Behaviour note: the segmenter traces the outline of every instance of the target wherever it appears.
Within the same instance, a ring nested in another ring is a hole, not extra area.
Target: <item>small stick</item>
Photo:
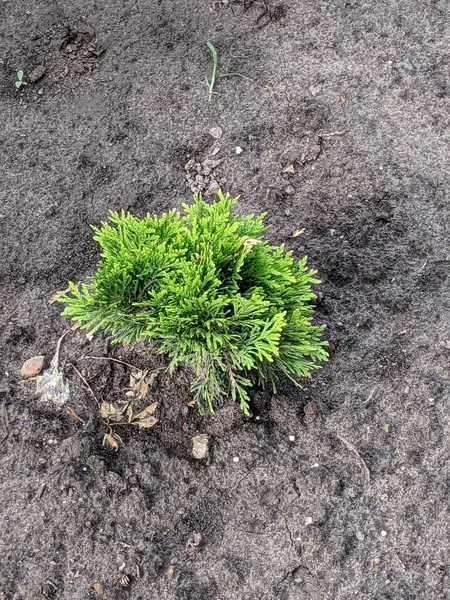
[[[98,360],[105,360],[114,362],[128,366],[140,372],[144,371],[136,366],[124,361],[110,357],[105,357],[89,355],[85,355],[81,357],[80,356],[79,360],[93,359]]]
[[[72,363],[68,363],[68,366],[70,366],[73,368],[87,388],[96,402],[99,409],[100,410],[101,405],[99,401],[93,391],[91,387],[83,376],[77,368]]]
[[[368,486],[370,483],[370,472],[365,462],[360,455],[354,446],[348,441],[344,438],[338,434],[335,434],[338,439],[355,455],[363,468],[364,469]]]
[[[327,133],[322,134],[318,134],[318,137],[322,138],[326,138],[336,136],[340,136],[345,134],[348,132],[345,130],[341,130],[343,131],[338,131]]]

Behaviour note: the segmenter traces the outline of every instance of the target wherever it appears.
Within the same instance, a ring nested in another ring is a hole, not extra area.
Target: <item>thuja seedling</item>
[[[211,101],[214,90],[215,85],[217,76],[218,64],[218,54],[214,46],[211,42],[207,42],[207,46],[210,52],[212,60],[212,68],[211,79],[205,74],[205,83],[208,89],[209,93],[209,101]],[[236,72],[224,72],[226,73],[219,74],[219,78],[232,77],[236,76],[249,81],[249,77],[240,73]]]
[[[18,70],[16,74],[15,88],[18,90],[23,86],[28,84],[23,80],[24,74],[24,73],[22,70]]]
[[[101,248],[101,258],[96,271],[86,284],[69,284],[70,291],[58,292],[57,299],[66,305],[62,314],[83,325],[91,334],[102,329],[114,342],[146,340],[149,347],[168,357],[170,374],[181,364],[188,364],[193,375],[191,389],[201,412],[206,408],[212,411],[226,398],[237,400],[244,414],[250,415],[249,391],[252,385],[269,383],[275,393],[277,377],[280,371],[298,385],[298,378],[308,377],[327,358],[326,343],[322,339],[323,326],[312,322],[314,294],[311,287],[318,283],[315,271],[308,268],[306,257],[298,260],[282,246],[272,246],[264,237],[264,215],[238,215],[231,211],[238,199],[219,192],[217,202],[208,205],[198,193],[191,204],[184,204],[182,213],[174,209],[158,217],[148,214],[142,220],[122,211],[110,213],[109,221],[93,228],[95,240]]]

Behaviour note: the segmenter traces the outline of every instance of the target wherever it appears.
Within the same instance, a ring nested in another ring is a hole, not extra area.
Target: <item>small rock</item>
[[[433,398],[428,398],[427,403],[429,404],[427,405],[434,406],[435,404],[435,399]]]
[[[20,372],[21,376],[25,379],[37,376],[41,373],[44,367],[45,361],[45,355],[40,355],[31,358],[25,361],[22,366]]]
[[[217,147],[213,149],[211,153],[212,156],[216,156],[220,151],[220,147]]]
[[[316,96],[321,93],[323,88],[323,83],[321,82],[317,82],[319,83],[312,84],[309,88],[309,92],[310,92],[312,96]]]
[[[317,407],[313,402],[309,402],[304,408],[304,412],[307,417],[315,418],[315,417],[319,416],[319,411]]]
[[[295,192],[295,188],[293,186],[289,185],[287,186],[286,186],[285,190],[284,190],[286,194],[291,195],[293,195]]]
[[[362,532],[358,531],[357,531],[355,535],[356,535],[356,537],[359,541],[363,541],[365,538],[364,534]]]
[[[208,169],[213,170],[222,163],[224,159],[214,160],[208,158],[203,161],[202,166],[204,169]]]
[[[387,536],[387,532],[384,530],[383,529],[380,533],[382,537],[386,537]]]
[[[313,523],[313,521],[312,517],[306,517],[305,520],[305,525],[309,525]]]
[[[198,460],[201,460],[208,456],[209,450],[209,439],[208,435],[204,434],[200,434],[192,437],[193,445],[192,455]]]
[[[233,462],[238,463],[239,461],[239,456],[238,458],[237,456],[233,458]]]
[[[235,149],[236,154],[239,155],[243,152],[243,149],[239,146],[238,145]]]
[[[209,193],[216,193],[219,191],[220,187],[219,183],[215,180],[212,180],[209,185],[208,190]]]
[[[190,159],[186,164],[184,168],[185,168],[186,172],[187,171],[191,170],[195,164],[195,160],[194,159]]]
[[[33,84],[40,80],[46,73],[46,68],[42,65],[38,65],[28,76],[28,81],[32,84]]]
[[[415,70],[415,66],[411,58],[412,57],[407,56],[405,60],[402,65],[404,69],[411,73],[413,73]]]
[[[223,133],[221,128],[217,126],[213,126],[209,131],[209,135],[216,139],[220,139],[222,137],[222,133]]]

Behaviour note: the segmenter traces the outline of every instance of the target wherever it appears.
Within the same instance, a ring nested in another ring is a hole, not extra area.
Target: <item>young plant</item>
[[[192,366],[194,375],[191,387],[201,412],[207,407],[211,412],[225,397],[236,399],[246,416],[250,414],[248,392],[252,385],[270,383],[274,392],[278,372],[282,372],[296,383],[298,377],[306,377],[327,358],[326,343],[320,338],[324,327],[312,323],[314,293],[310,287],[318,282],[314,270],[308,269],[306,256],[299,261],[281,245],[274,246],[264,239],[264,215],[239,216],[231,211],[238,199],[219,192],[217,202],[209,204],[196,194],[191,205],[183,204],[183,214],[174,209],[158,217],[147,214],[142,220],[122,211],[110,213],[109,221],[93,228],[95,240],[101,248],[101,257],[95,274],[80,287],[70,282],[70,292],[59,292],[57,299],[66,305],[62,314],[83,325],[91,334],[101,329],[116,342],[147,339],[157,352],[168,355],[170,372],[183,363]]]
[[[18,70],[16,75],[15,88],[18,90],[23,86],[28,84],[23,80],[24,74],[25,73],[21,70]]]
[[[207,46],[210,52],[212,60],[213,65],[212,69],[211,78],[210,80],[206,74],[205,79],[205,83],[209,91],[209,101],[211,101],[216,81],[218,66],[218,56],[217,52],[215,48],[211,42],[207,42]],[[227,72],[219,75],[220,78],[231,77],[236,76],[246,80],[250,78],[240,73],[234,72]]]

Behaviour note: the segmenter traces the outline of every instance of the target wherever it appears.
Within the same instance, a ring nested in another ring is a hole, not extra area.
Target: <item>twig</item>
[[[370,472],[365,462],[360,455],[354,446],[348,441],[344,438],[338,434],[335,434],[338,439],[355,455],[363,468],[364,469],[368,486],[370,483]]]
[[[345,134],[348,132],[345,130],[341,130],[343,131],[338,131],[327,133],[322,134],[318,134],[318,137],[321,138],[326,138],[336,136],[340,136]]]
[[[140,372],[144,372],[142,371],[144,370],[137,367],[136,366],[124,361],[110,357],[105,357],[89,355],[85,355],[81,357],[77,360],[84,360],[88,359],[103,360],[110,361],[125,365],[130,367]]]
[[[68,366],[72,367],[82,381],[85,385],[96,402],[99,409],[100,410],[101,405],[94,392],[89,384],[80,372],[75,366],[73,363],[68,363]]]

